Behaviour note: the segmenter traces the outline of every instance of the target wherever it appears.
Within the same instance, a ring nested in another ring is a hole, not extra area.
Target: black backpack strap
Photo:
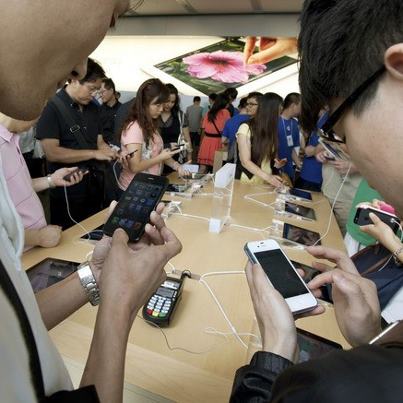
[[[92,149],[88,143],[84,137],[81,126],[77,122],[70,108],[67,107],[58,94],[55,95],[49,102],[53,104],[59,111],[68,124],[70,133],[75,136],[79,144],[82,149]]]
[[[92,385],[71,391],[60,391],[49,397],[45,397],[45,390],[38,350],[31,326],[27,314],[16,289],[0,259],[0,287],[9,301],[17,317],[21,330],[22,335],[25,342],[29,358],[29,365],[31,376],[33,386],[37,400],[41,403],[51,403],[55,402],[62,403],[99,403],[99,399],[95,387]]]

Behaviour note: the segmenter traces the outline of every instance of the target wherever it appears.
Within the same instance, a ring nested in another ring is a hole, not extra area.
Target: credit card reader
[[[169,325],[177,305],[182,295],[182,291],[184,279],[183,277],[180,279],[172,277],[168,277],[161,286],[160,286],[143,307],[143,318],[148,322],[154,323],[160,327],[164,327]]]

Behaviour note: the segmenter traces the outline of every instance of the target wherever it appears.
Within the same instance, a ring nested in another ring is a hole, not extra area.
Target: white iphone
[[[244,250],[251,262],[260,264],[266,275],[268,280],[280,293],[284,298],[293,314],[304,312],[314,309],[317,305],[317,300],[308,288],[303,280],[290,261],[281,249],[278,243],[270,238],[266,240],[249,242],[245,245]]]

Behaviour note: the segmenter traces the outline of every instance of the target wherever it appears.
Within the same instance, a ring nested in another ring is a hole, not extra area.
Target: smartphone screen
[[[286,201],[285,204],[285,211],[294,214],[311,219],[315,220],[316,216],[315,215],[315,211],[312,209],[308,207],[302,206]]]
[[[260,252],[254,252],[255,257],[263,269],[275,289],[277,289],[284,298],[289,298],[308,293],[307,289],[302,282],[300,278],[291,265],[281,250],[282,249],[274,249]]]
[[[303,198],[308,200],[312,200],[312,195],[308,192],[300,189],[294,188],[293,188],[289,190],[289,193],[294,196]]]
[[[126,190],[121,197],[117,205],[105,225],[103,230],[106,235],[112,236],[114,231],[118,228],[124,229],[128,234],[130,241],[137,241],[143,234],[145,225],[149,222],[149,218],[151,213],[155,208],[161,199],[165,191],[168,184],[168,178],[149,174],[139,173],[134,178]]]
[[[308,246],[317,245],[321,245],[320,238],[320,234],[300,227],[295,226],[290,224],[284,223],[283,234],[283,238],[284,238],[297,243]]]

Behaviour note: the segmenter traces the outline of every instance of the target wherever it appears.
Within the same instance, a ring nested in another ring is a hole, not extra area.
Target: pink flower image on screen
[[[212,53],[199,53],[183,58],[183,62],[188,65],[187,72],[192,76],[200,79],[209,78],[218,81],[229,83],[245,82],[249,80],[249,75],[257,75],[266,70],[266,66],[262,64],[245,65],[243,54],[242,52],[225,52],[220,50]]]

